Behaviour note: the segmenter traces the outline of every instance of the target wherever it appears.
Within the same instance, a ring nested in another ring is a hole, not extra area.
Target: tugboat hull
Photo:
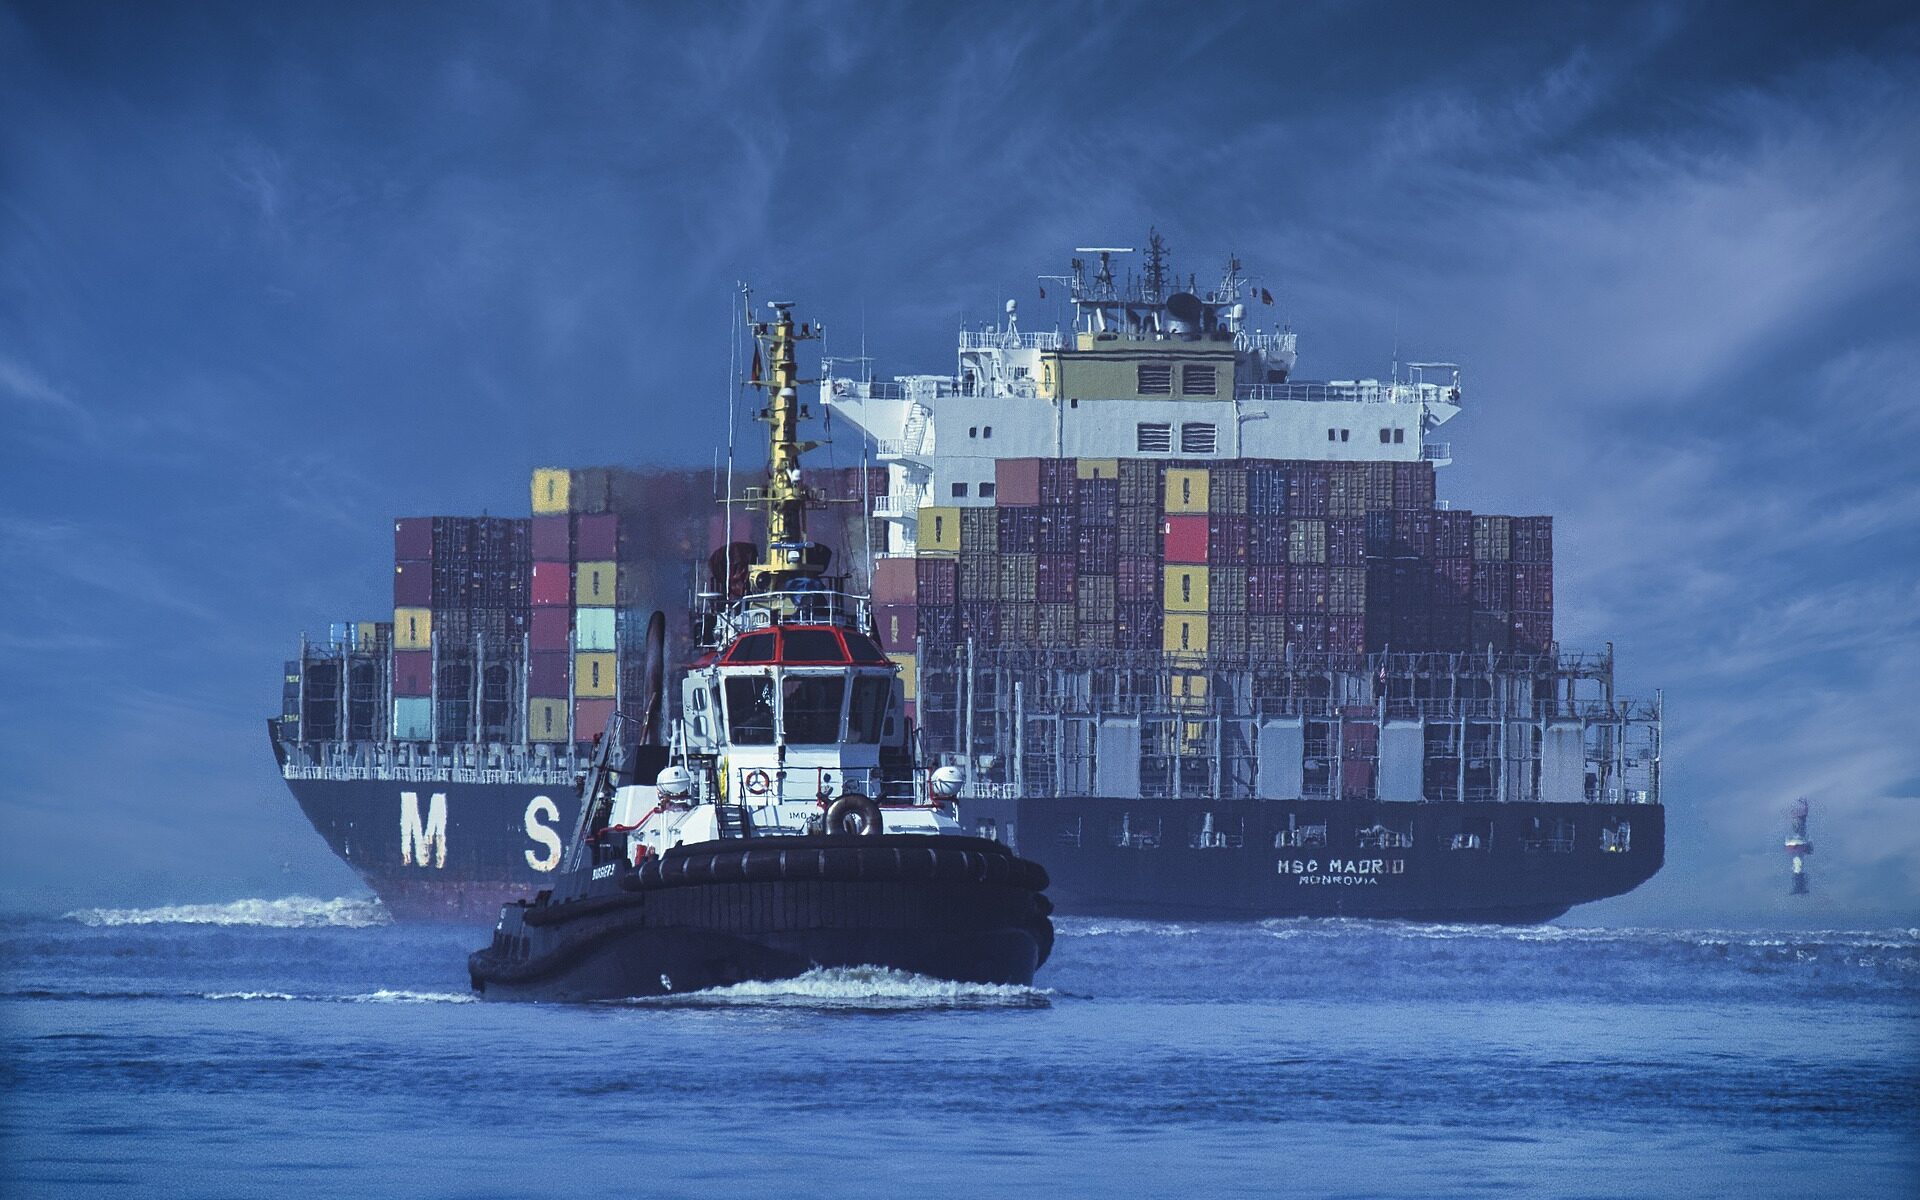
[[[1044,871],[994,843],[973,838],[879,837],[854,839],[774,838],[728,842],[723,849],[678,850],[640,870],[621,870],[612,887],[570,901],[508,905],[492,944],[469,958],[474,991],[489,999],[571,1002],[663,995],[747,982],[786,979],[818,967],[876,966],[954,981],[1027,985],[1050,953],[1053,934]]]

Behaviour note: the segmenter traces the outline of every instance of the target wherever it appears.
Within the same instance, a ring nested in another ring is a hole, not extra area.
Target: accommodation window
[[[1337,440],[1337,430],[1333,428],[1329,428],[1327,431],[1327,441],[1332,442]]]
[[[1405,430],[1401,428],[1395,428],[1393,431],[1393,443],[1400,444],[1404,443],[1404,438]]]
[[[978,488],[978,496],[983,499],[993,498],[996,493],[996,483],[992,482],[981,482]]]
[[[1209,423],[1186,423],[1181,426],[1181,452],[1191,454],[1213,454],[1216,449],[1216,425]]]
[[[1171,451],[1171,425],[1166,423],[1138,423],[1137,428],[1136,448],[1139,453],[1166,453]]]
[[[1216,368],[1211,365],[1195,365],[1189,364],[1182,368],[1182,394],[1189,396],[1203,395],[1210,396],[1216,394]]]
[[[978,427],[969,427],[969,438],[977,438],[979,433]]]
[[[1381,428],[1379,431],[1379,439],[1382,444],[1390,444],[1393,431],[1389,428]]]
[[[955,498],[965,498],[968,494],[968,484],[961,482],[956,482],[952,484],[952,496]]]
[[[1143,363],[1137,365],[1137,389],[1140,395],[1171,395],[1171,377],[1172,367],[1168,364],[1151,364]]]
[[[983,439],[990,439],[992,436],[992,426],[983,426],[982,435]]]
[[[1349,441],[1350,430],[1346,429],[1341,429],[1339,432],[1339,439],[1342,443]]]

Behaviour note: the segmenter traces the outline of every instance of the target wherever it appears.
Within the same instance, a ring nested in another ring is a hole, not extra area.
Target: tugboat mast
[[[768,303],[777,315],[773,321],[752,323],[753,336],[766,348],[767,376],[750,380],[754,386],[766,389],[769,401],[756,417],[770,426],[769,482],[763,495],[767,517],[767,543],[762,560],[751,568],[751,592],[771,592],[798,578],[816,578],[825,573],[827,561],[823,548],[808,540],[805,525],[805,507],[814,497],[801,483],[800,454],[818,444],[798,440],[798,422],[809,414],[798,398],[799,379],[796,343],[820,336],[818,327],[803,327],[796,331],[791,314],[792,302],[777,301]]]

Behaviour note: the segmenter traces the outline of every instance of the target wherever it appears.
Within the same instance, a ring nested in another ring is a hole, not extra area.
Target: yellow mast
[[[767,514],[767,543],[762,561],[751,567],[751,591],[772,591],[794,576],[819,576],[826,564],[807,538],[804,512],[811,495],[801,482],[800,455],[818,443],[798,441],[798,421],[808,414],[798,399],[797,341],[818,337],[819,329],[795,329],[791,314],[791,302],[771,302],[777,316],[773,322],[754,322],[755,338],[767,347],[766,375],[751,382],[767,390],[768,404],[756,417],[769,425],[770,450],[768,483],[763,496]]]

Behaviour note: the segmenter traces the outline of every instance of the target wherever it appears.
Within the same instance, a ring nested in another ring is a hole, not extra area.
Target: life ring
[[[770,789],[772,779],[764,769],[754,769],[746,774],[743,781],[745,791],[751,795],[758,796],[766,795]]]

